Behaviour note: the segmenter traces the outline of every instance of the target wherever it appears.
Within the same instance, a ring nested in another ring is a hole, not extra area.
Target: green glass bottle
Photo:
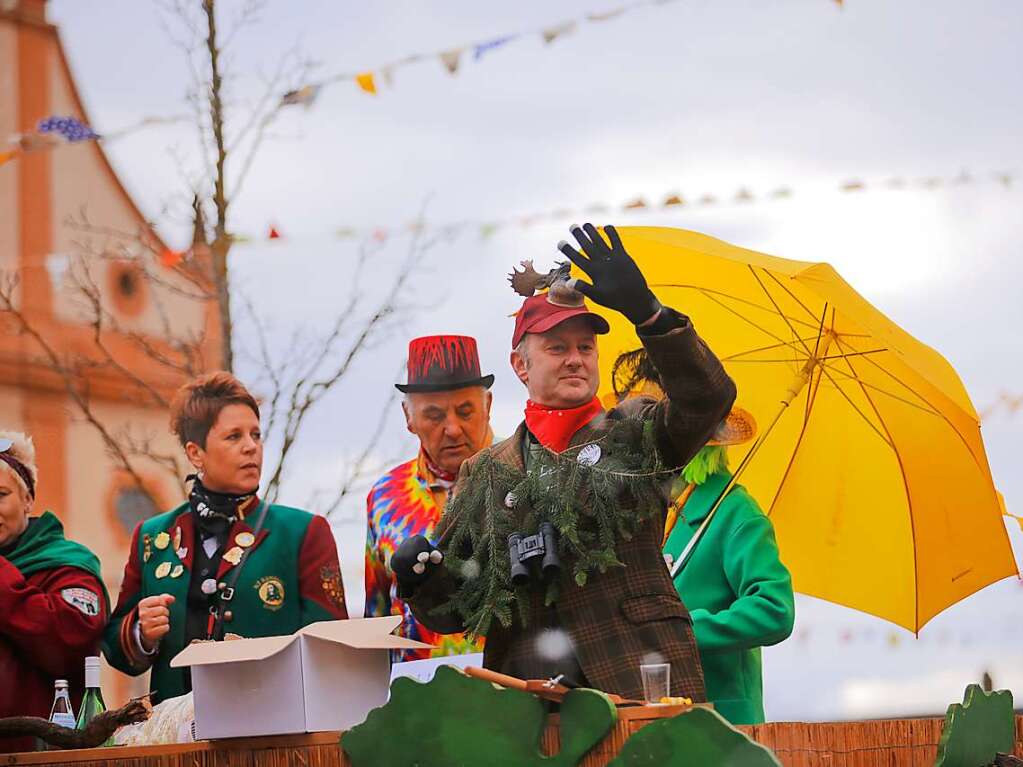
[[[100,682],[100,658],[96,656],[90,656],[85,658],[85,691],[77,721],[76,728],[80,730],[85,728],[94,717],[106,710],[101,691]],[[110,740],[101,745],[110,745]]]

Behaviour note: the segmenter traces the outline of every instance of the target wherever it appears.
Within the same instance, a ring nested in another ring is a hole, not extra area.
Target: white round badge
[[[580,465],[587,466],[593,466],[599,462],[602,452],[598,444],[589,444],[581,449],[577,456],[577,461]]]

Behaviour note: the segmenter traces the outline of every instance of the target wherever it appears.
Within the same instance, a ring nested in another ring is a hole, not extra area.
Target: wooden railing
[[[913,719],[815,723],[783,722],[741,728],[755,740],[771,748],[786,767],[932,767],[941,733],[942,718]],[[308,767],[351,767],[339,745],[337,732],[302,735],[242,739],[168,746],[154,746],[0,755],[0,765],[73,765],[83,767],[233,767],[240,765],[264,767],[298,764]],[[620,709],[620,717],[614,731],[585,758],[583,767],[606,765],[618,752],[628,736],[649,722],[664,717],[664,708]],[[544,735],[543,745],[545,753],[553,753],[559,744],[556,724],[552,724]],[[1023,757],[1023,716],[1016,716],[1016,754]]]

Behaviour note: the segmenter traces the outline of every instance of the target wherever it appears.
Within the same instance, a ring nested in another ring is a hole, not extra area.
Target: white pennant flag
[[[455,75],[459,67],[461,55],[463,51],[462,47],[457,49],[453,49],[440,53],[439,56],[442,62],[450,74]]]
[[[549,44],[557,39],[574,31],[577,25],[577,21],[570,21],[542,30],[541,34],[545,44]]]

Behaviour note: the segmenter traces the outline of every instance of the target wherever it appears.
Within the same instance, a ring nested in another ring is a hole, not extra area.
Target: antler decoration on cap
[[[555,267],[545,274],[540,274],[535,270],[532,260],[521,261],[522,271],[513,269],[509,276],[509,282],[516,293],[524,297],[531,297],[539,290],[548,289],[548,302],[559,306],[574,307],[583,305],[583,295],[569,286],[571,264],[567,261],[555,263]]]

